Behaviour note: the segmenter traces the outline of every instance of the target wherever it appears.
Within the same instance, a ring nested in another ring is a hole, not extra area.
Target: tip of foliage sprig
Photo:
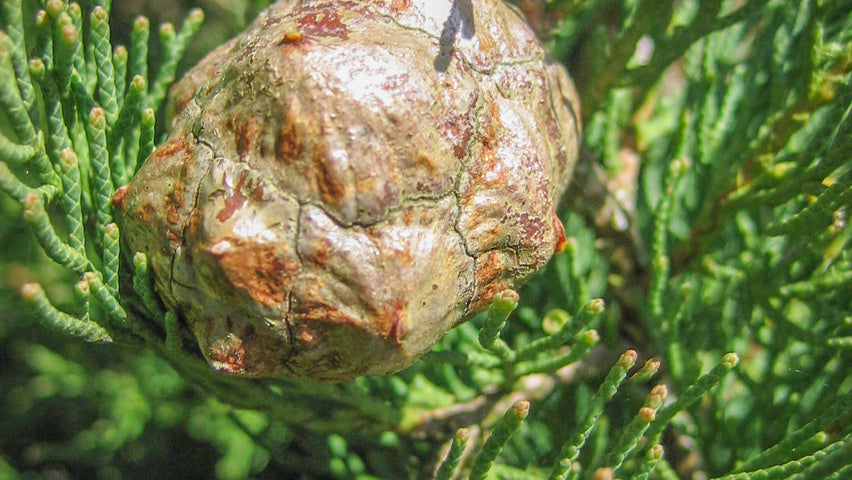
[[[597,344],[600,340],[600,335],[598,331],[594,329],[590,329],[583,334],[580,339],[581,342],[589,346]]]
[[[519,296],[517,292],[510,289],[501,291],[495,295],[492,301],[494,307],[504,311],[511,311],[518,307],[517,306],[519,301]]]
[[[53,18],[57,18],[60,14],[64,12],[65,8],[64,2],[61,0],[48,0],[45,5],[45,8],[48,14]]]
[[[37,30],[41,30],[47,28],[49,25],[49,19],[50,17],[47,11],[43,10],[37,10],[35,17],[35,25]]]
[[[155,112],[153,108],[145,108],[142,112],[141,119],[142,123],[149,126],[154,124],[155,118],[156,117]]]
[[[77,155],[72,148],[68,147],[61,150],[59,159],[60,161],[60,166],[63,171],[69,171],[77,167],[78,161]]]
[[[723,356],[722,362],[725,366],[729,368],[733,368],[737,366],[739,362],[739,355],[734,352],[730,352]]]
[[[147,31],[150,27],[150,22],[148,18],[144,16],[137,16],[133,23],[133,29],[136,31]]]
[[[645,363],[640,370],[635,373],[630,379],[631,381],[635,382],[639,382],[647,380],[657,374],[661,366],[661,362],[653,358],[649,358]]]
[[[130,88],[139,92],[143,92],[146,88],[147,84],[146,80],[140,75],[136,75],[132,78]]]
[[[159,28],[159,35],[162,40],[174,37],[176,35],[176,31],[175,27],[172,23],[166,22],[161,24]]]
[[[469,430],[463,427],[458,429],[445,458],[439,466],[434,477],[435,480],[449,480],[454,477],[463,453],[466,448],[469,438]]]
[[[529,401],[525,400],[519,400],[514,404],[512,408],[515,414],[519,420],[523,420],[527,418],[530,409],[530,405]]]
[[[44,206],[41,198],[38,194],[31,192],[26,194],[23,205],[23,216],[29,220],[33,220],[39,217],[44,211]]]
[[[109,15],[106,9],[101,6],[97,6],[92,10],[91,17],[92,22],[107,23],[109,19]]]
[[[666,386],[662,384],[658,384],[650,392],[643,407],[639,410],[639,416],[644,420],[649,423],[655,419],[657,412],[663,405],[668,394],[668,391]]]
[[[118,45],[120,46],[115,47],[113,51],[113,55],[114,61],[121,62],[126,62],[128,58],[128,51],[126,47],[122,45]]]
[[[594,471],[592,478],[594,480],[613,480],[614,476],[613,468],[607,467],[600,467]]]
[[[498,422],[479,453],[474,460],[469,475],[470,480],[484,480],[503,448],[528,415],[530,403],[526,400],[518,400],[504,415]]]
[[[43,290],[41,286],[37,283],[25,283],[20,289],[20,294],[22,299],[27,302],[31,303],[36,301],[39,297],[43,295]]]
[[[508,289],[494,295],[487,313],[485,321],[479,334],[479,341],[482,346],[498,355],[503,361],[507,361],[513,354],[508,346],[503,340],[499,338],[500,331],[505,324],[509,316],[518,306],[519,296],[514,290]]]
[[[631,369],[635,364],[638,358],[638,354],[634,349],[629,349],[624,353],[620,356],[618,363],[621,368],[625,370]]]
[[[605,303],[603,299],[599,298],[593,299],[585,306],[586,311],[593,314],[599,314],[603,312],[605,308]]]
[[[99,107],[95,107],[90,110],[88,117],[88,120],[91,125],[99,130],[102,130],[106,128],[106,121],[105,114],[103,109]]]
[[[61,25],[60,35],[60,39],[64,47],[69,48],[73,47],[77,42],[79,38],[79,34],[78,30],[69,16],[61,16],[60,24],[65,23],[64,25]],[[66,19],[65,22],[61,19]]]
[[[661,401],[665,399],[668,395],[668,387],[664,384],[656,384],[652,389],[649,394],[649,398],[655,397],[660,399]],[[655,408],[659,408],[658,404]]]
[[[199,8],[193,8],[189,13],[187,17],[187,21],[194,24],[201,24],[204,20],[205,16],[203,10]]]
[[[653,421],[656,417],[657,410],[649,407],[642,407],[639,412],[639,416],[644,420],[649,423]]]
[[[42,59],[38,58],[34,58],[29,60],[29,70],[31,75],[38,80],[42,79],[46,72],[46,68],[44,63]]]
[[[611,480],[615,478],[615,474],[610,467],[601,467],[596,470],[592,475],[592,480]]]
[[[146,253],[140,252],[136,252],[133,257],[132,262],[135,269],[147,269],[148,262]]]
[[[48,327],[66,335],[73,336],[95,342],[108,342],[112,341],[106,330],[86,317],[77,318],[58,310],[49,302],[41,285],[34,283],[27,283],[22,286],[20,290],[21,297],[30,309],[34,309],[42,323]]]
[[[119,226],[115,223],[111,223],[106,226],[104,232],[110,239],[114,240],[118,240],[119,236]]]
[[[543,316],[541,324],[543,331],[549,335],[556,333],[571,320],[570,315],[565,311],[561,309],[553,309]]]
[[[74,288],[74,292],[76,296],[80,299],[88,299],[90,292],[89,284],[84,278],[75,283]]]

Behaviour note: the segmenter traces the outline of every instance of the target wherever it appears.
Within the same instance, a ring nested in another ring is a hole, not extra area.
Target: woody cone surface
[[[579,107],[572,83],[562,68],[547,62],[543,50],[519,13],[498,1],[370,1],[279,1],[263,13],[244,33],[215,50],[172,89],[173,132],[140,169],[119,205],[129,248],[148,254],[161,300],[188,322],[210,364],[218,370],[257,376],[284,376],[329,381],[399,371],[430,349],[449,328],[485,307],[496,292],[512,287],[540,268],[565,241],[554,206],[568,183],[578,153]]]

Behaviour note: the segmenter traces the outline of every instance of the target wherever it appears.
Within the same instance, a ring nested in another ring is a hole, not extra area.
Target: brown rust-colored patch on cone
[[[214,51],[173,88],[170,107],[175,117],[172,135],[147,161],[117,200],[130,249],[148,253],[157,289],[165,304],[186,319],[211,365],[220,370],[247,375],[276,375],[331,381],[401,370],[427,351],[449,328],[487,306],[494,294],[519,284],[565,245],[565,233],[554,211],[577,159],[579,128],[578,102],[571,81],[561,67],[550,63],[520,14],[498,0],[373,0],[361,2],[280,0],[263,13],[244,33]]]

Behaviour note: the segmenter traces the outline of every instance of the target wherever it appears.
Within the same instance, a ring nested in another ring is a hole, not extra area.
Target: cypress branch
[[[150,33],[150,22],[146,17],[140,16],[134,20],[132,27],[129,58],[130,56],[129,75],[133,78],[138,76],[145,80],[148,80],[148,45]]]
[[[70,147],[64,147],[60,155],[59,168],[63,184],[63,193],[60,200],[68,225],[69,232],[68,239],[68,246],[82,255],[86,255],[85,244],[85,233],[82,216],[80,178],[77,156]]]
[[[52,30],[51,19],[45,10],[39,10],[36,14],[35,20],[36,38],[36,45],[34,51],[34,56],[43,61],[44,64],[50,67],[54,66],[53,57],[53,43],[52,38],[53,34]]]
[[[111,208],[112,208],[111,200],[113,193],[113,186],[110,173],[109,156],[106,141],[106,119],[104,111],[98,107],[90,109],[86,126],[93,171],[93,185],[94,191],[92,196],[94,201],[98,225],[102,235],[104,227],[112,222]]]
[[[35,149],[35,154],[29,162],[36,172],[36,176],[42,185],[40,189],[44,192],[45,200],[49,201],[58,193],[60,181],[49,160],[44,150],[43,140],[31,120],[25,103],[18,89],[15,73],[11,63],[11,41],[5,33],[0,30],[0,103],[17,136],[17,140],[23,145],[28,145]]]
[[[639,466],[636,473],[633,478],[633,480],[647,480],[649,476],[653,473],[658,463],[663,456],[664,452],[662,445],[656,444],[647,450],[645,457]]]
[[[734,472],[744,472],[762,469],[774,464],[778,464],[791,460],[790,454],[796,451],[800,446],[819,433],[829,425],[842,416],[852,414],[852,391],[839,398],[823,412],[803,426],[786,436],[783,440],[740,465]]]
[[[564,344],[570,339],[578,336],[582,329],[590,327],[604,311],[604,301],[601,299],[594,299],[587,304],[573,319],[567,318],[567,314],[557,311],[547,314],[563,317],[562,321],[562,327],[556,333],[529,343],[518,349],[515,358],[520,361],[531,358],[541,353],[549,352]],[[547,316],[543,321],[547,321]]]
[[[117,106],[119,110],[123,108],[123,104],[127,82],[128,54],[127,48],[122,45],[119,45],[113,49],[112,57],[115,89],[115,97],[118,104]]]
[[[28,113],[31,122],[37,123],[38,119],[35,92],[29,72],[25,42],[25,35],[23,21],[21,0],[5,0],[0,3],[0,11],[4,20],[5,33],[10,41],[8,47],[11,54],[11,60],[24,108]]]
[[[828,475],[848,465],[849,456],[852,451],[852,434],[843,438],[810,455],[781,464],[752,471],[744,471],[720,477],[716,480],[749,480],[758,476],[769,480],[785,478],[789,480],[806,480],[829,477]]]
[[[516,364],[514,368],[514,373],[518,377],[535,373],[546,373],[553,372],[578,361],[585,357],[594,345],[595,346],[600,340],[600,336],[596,330],[592,329],[581,332],[577,335],[572,343],[571,350],[567,353],[552,356],[547,355],[537,361],[524,362]]]
[[[137,166],[142,164],[147,157],[153,153],[154,149],[155,115],[154,109],[147,108],[142,111],[140,133],[138,143],[138,153],[133,162],[133,157],[128,157],[128,164],[127,173],[135,173]]]
[[[93,50],[95,63],[97,70],[97,87],[99,104],[103,110],[108,128],[112,127],[118,113],[117,91],[115,85],[116,79],[113,65],[108,12],[101,6],[96,6],[90,16],[90,20]]]
[[[115,324],[117,327],[126,329],[132,327],[128,323],[128,316],[126,312],[114,295],[104,283],[101,276],[91,271],[84,272],[84,278],[94,298],[106,311],[109,316],[110,322]]]
[[[488,310],[484,324],[479,333],[479,342],[483,347],[496,355],[502,360],[509,363],[513,358],[513,353],[509,347],[499,336],[500,331],[504,326],[509,316],[517,307],[519,298],[517,292],[510,290],[505,290],[495,295]]]
[[[529,412],[530,403],[524,400],[520,400],[512,406],[494,428],[481,450],[475,459],[471,468],[469,475],[469,480],[483,480],[499,455],[503,448],[527,416]]]
[[[0,132],[0,160],[5,163],[17,166],[27,162],[35,156],[36,149],[29,145],[21,145],[14,142]]]
[[[606,402],[613,396],[626,377],[628,372],[635,364],[638,354],[633,350],[627,350],[610,370],[594,397],[584,420],[561,448],[556,461],[549,477],[550,480],[564,480],[572,476],[573,466],[579,455],[582,448],[602,413]]]
[[[54,32],[55,38],[53,42],[54,59],[54,71],[57,77],[60,93],[66,97],[70,89],[71,76],[75,68],[74,62],[82,42],[81,34],[70,15],[63,11],[55,17],[54,28]],[[48,14],[52,11],[48,9]]]
[[[84,51],[83,39],[80,35],[80,42],[75,44],[73,54],[73,63],[76,74],[80,76],[89,94],[93,95],[97,82],[96,64],[93,58],[93,42],[89,41],[84,49],[89,51]],[[71,2],[67,8],[67,13],[71,18],[75,29],[82,34],[83,30],[83,17],[82,10],[79,4],[75,2]],[[89,35],[93,34],[90,30]]]
[[[124,185],[130,180],[133,172],[126,169],[126,159],[122,148],[124,139],[130,131],[135,130],[135,126],[139,120],[139,109],[145,93],[146,83],[142,77],[137,75],[133,79],[130,85],[125,99],[123,100],[121,110],[111,131],[108,143],[110,147],[110,155],[111,177],[114,185]]]
[[[143,304],[150,314],[156,318],[162,318],[164,314],[163,310],[157,300],[157,296],[153,287],[153,281],[148,268],[148,264],[147,255],[142,252],[136,252],[133,257],[132,261],[133,271],[133,289],[143,302]]]
[[[435,480],[451,480],[455,474],[459,464],[462,455],[467,445],[469,434],[467,428],[460,428],[457,432],[453,439],[446,457],[440,465],[434,477]]]
[[[55,308],[46,297],[40,285],[33,283],[23,285],[21,289],[21,296],[34,311],[35,315],[43,325],[64,335],[81,338],[90,342],[110,342],[111,339],[107,331],[86,317],[76,318]]]
[[[37,240],[49,257],[57,263],[77,273],[83,273],[89,266],[88,260],[79,252],[68,245],[59,237],[51,223],[40,196],[33,192],[26,194],[22,204],[24,208],[23,216],[31,226]]]
[[[606,465],[612,468],[613,472],[618,472],[621,468],[625,460],[628,459],[637,447],[643,435],[647,430],[652,421],[656,418],[657,412],[663,404],[667,395],[667,390],[665,386],[661,384],[654,387],[649,394],[644,405],[624,430],[619,438],[618,442],[612,449],[604,461]]]
[[[194,9],[188,15],[179,32],[175,32],[174,26],[168,23],[161,26],[159,33],[164,59],[150,87],[150,91],[146,105],[153,108],[158,108],[166,94],[167,87],[173,82],[179,59],[181,58],[189,42],[198,30],[204,18],[203,12],[199,9]]]
[[[117,223],[109,223],[104,227],[102,262],[101,269],[105,285],[109,288],[113,295],[117,297],[119,291],[118,286],[119,279],[118,274],[120,260],[119,243],[119,229]]]
[[[720,382],[722,378],[739,363],[739,356],[735,353],[728,353],[723,357],[722,361],[718,364],[709,372],[702,376],[691,385],[671,404],[666,407],[658,414],[655,422],[648,433],[647,437],[651,443],[658,443],[663,431],[666,426],[677,413],[685,409],[695,402],[711,388]]]

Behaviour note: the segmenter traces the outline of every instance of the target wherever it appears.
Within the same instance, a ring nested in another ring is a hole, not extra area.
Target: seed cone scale
[[[188,322],[207,360],[215,369],[254,376],[280,376],[329,381],[399,371],[427,352],[448,329],[486,307],[496,293],[515,286],[543,266],[566,239],[554,206],[568,183],[579,150],[579,103],[572,83],[562,67],[548,62],[541,46],[518,12],[496,0],[450,1],[302,1],[277,1],[243,33],[209,54],[172,89],[173,129],[167,141],[152,154],[129,185],[118,205],[129,249],[147,253],[161,300]]]

